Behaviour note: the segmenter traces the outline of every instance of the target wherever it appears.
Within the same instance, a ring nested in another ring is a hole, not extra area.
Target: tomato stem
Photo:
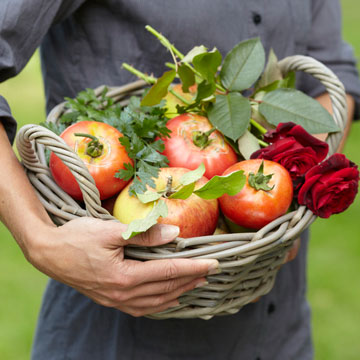
[[[271,179],[273,175],[274,174],[271,174],[265,175],[263,169],[264,171],[264,161],[262,161],[260,166],[256,174],[252,173],[253,172],[249,173],[248,180],[249,185],[256,190],[270,191],[274,188],[274,184],[271,188],[268,184],[268,183]]]
[[[202,149],[203,149],[210,145],[213,140],[208,138],[210,137],[209,136],[217,129],[215,128],[211,128],[211,129],[205,132],[199,131],[194,131],[193,133],[192,140],[194,144]]]
[[[86,154],[94,158],[98,157],[102,155],[104,146],[103,145],[98,138],[90,134],[82,133],[74,133],[75,136],[84,137],[90,138],[92,140],[87,144],[86,153]]]

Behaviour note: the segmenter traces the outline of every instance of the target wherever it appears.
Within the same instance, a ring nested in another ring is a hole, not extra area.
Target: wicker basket
[[[206,277],[209,283],[204,287],[192,290],[180,297],[180,306],[149,316],[156,319],[175,318],[192,318],[199,317],[207,320],[215,315],[223,315],[236,313],[245,305],[272,290],[277,272],[294,241],[316,218],[311,211],[302,206],[296,210],[281,217],[256,232],[225,234],[186,239],[177,239],[168,245],[151,248],[144,248],[127,246],[125,250],[126,256],[140,260],[178,258],[215,258],[219,260],[222,273]],[[99,194],[92,178],[83,163],[61,138],[45,128],[38,125],[25,125],[18,133],[16,143],[28,176],[42,203],[56,224],[62,224],[72,219],[83,216],[90,216],[103,219],[114,219],[101,205]],[[292,56],[282,60],[279,64],[284,75],[290,71],[303,71],[310,74],[322,82],[330,95],[332,102],[334,119],[341,129],[344,129],[347,116],[345,91],[343,85],[329,69],[314,59],[302,56]],[[45,147],[52,151],[66,163],[78,181],[84,196],[85,210],[58,187],[52,178],[46,162],[44,151]],[[142,80],[124,86],[109,89],[108,95],[118,102],[126,104],[129,96],[141,94],[146,85]],[[330,148],[329,155],[335,152],[343,134],[343,131],[329,135],[327,140]],[[56,122],[65,110],[64,102],[53,109],[49,115],[47,121]],[[100,95],[103,88],[102,86],[94,91]]]

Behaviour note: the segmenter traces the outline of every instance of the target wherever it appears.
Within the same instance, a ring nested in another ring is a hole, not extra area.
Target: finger
[[[135,317],[137,317],[149,315],[161,312],[166,310],[170,308],[178,306],[179,304],[178,300],[173,300],[169,302],[160,306],[155,307],[141,308],[135,308],[123,306],[117,307],[117,309],[127,313]]]
[[[194,283],[196,287],[207,283],[205,277],[199,277],[201,278],[190,276],[174,279],[162,281],[148,283],[142,284],[133,288],[128,290],[124,296],[124,301],[126,296],[128,300],[129,299],[146,296],[150,296],[164,294],[173,292],[189,284]]]
[[[90,290],[84,291],[81,289],[76,289],[97,303],[104,306],[117,308],[121,306],[125,306],[133,308],[139,308],[159,306],[165,303],[175,299],[185,292],[207,284],[206,278],[196,278],[185,277],[176,281],[172,280],[170,281],[147,284],[130,290],[116,291],[109,289],[106,291],[98,291]]]
[[[134,308],[149,308],[158,307],[177,299],[184,293],[194,289],[197,286],[205,284],[205,281],[196,279],[191,282],[184,285],[171,292],[159,295],[143,296],[135,298],[132,298],[127,301],[123,302],[123,305],[128,305]]]
[[[294,242],[291,248],[290,249],[287,253],[284,260],[284,264],[291,261],[295,259],[299,250],[300,246],[301,240],[300,238],[297,238]]]
[[[114,247],[125,246],[130,244],[142,246],[158,246],[169,242],[175,239],[179,234],[179,227],[171,225],[160,224],[156,224],[146,231],[135,236],[127,240],[123,239],[121,235],[127,229],[128,225],[122,223],[117,220],[106,221],[98,219],[87,218],[87,223],[83,222],[82,226],[87,226],[87,230],[96,229],[98,233],[100,228],[100,234],[107,239],[108,244]]]
[[[119,276],[126,277],[127,281],[126,287],[133,287],[145,283],[174,279],[189,276],[197,277],[215,274],[220,272],[219,264],[217,260],[213,259],[166,259],[162,260],[153,260],[141,262],[130,260],[126,260],[122,263],[127,266],[121,268],[122,273],[119,273]]]
[[[156,224],[149,229],[145,232],[137,235],[127,240],[127,244],[130,244],[142,246],[156,246],[160,245],[165,244],[175,239],[179,234],[179,227],[171,225],[160,224]]]
[[[256,298],[251,301],[251,303],[256,303],[257,302],[262,298],[260,296]]]

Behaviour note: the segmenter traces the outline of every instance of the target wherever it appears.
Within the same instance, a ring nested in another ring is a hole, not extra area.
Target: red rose
[[[298,198],[299,205],[305,205],[316,215],[322,218],[328,218],[330,215],[342,212],[348,208],[354,200],[358,191],[359,173],[357,166],[341,154],[334,154],[327,160],[309,170],[305,176],[305,181],[299,191]]]
[[[291,122],[279,124],[276,129],[268,132],[264,135],[264,140],[272,145],[270,145],[255,152],[251,156],[251,158],[261,158],[277,162],[284,166],[289,172],[294,183],[294,189],[298,188],[302,180],[303,176],[306,172],[325,158],[328,152],[328,144],[316,138],[304,130],[302,127]]]

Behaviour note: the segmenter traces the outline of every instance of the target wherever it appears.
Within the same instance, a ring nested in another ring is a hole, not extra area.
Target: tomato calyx
[[[217,129],[215,128],[213,128],[205,132],[201,131],[194,131],[193,133],[192,140],[194,144],[195,145],[200,148],[203,149],[210,145],[213,140],[208,137]]]
[[[253,188],[258,191],[261,190],[266,191],[270,191],[274,188],[274,184],[271,188],[268,184],[268,183],[271,179],[273,175],[273,174],[264,175],[264,161],[262,161],[256,174],[252,173],[254,172],[249,173],[248,180],[249,185]]]
[[[89,134],[81,133],[74,133],[75,136],[84,137],[90,138],[92,140],[87,144],[86,153],[86,154],[94,158],[98,157],[102,155],[104,146],[97,137],[94,136]]]

